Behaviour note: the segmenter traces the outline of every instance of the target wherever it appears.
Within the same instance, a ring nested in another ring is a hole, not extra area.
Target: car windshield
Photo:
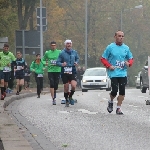
[[[106,76],[106,70],[104,69],[89,69],[85,71],[84,76]]]

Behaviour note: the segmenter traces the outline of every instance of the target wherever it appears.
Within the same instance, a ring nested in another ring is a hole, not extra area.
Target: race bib
[[[64,67],[64,73],[67,74],[72,74],[72,67]]]
[[[38,77],[43,77],[43,74],[38,74],[37,78]]]
[[[9,67],[4,67],[3,70],[3,72],[10,72],[11,71]]]
[[[123,61],[116,61],[115,69],[116,68],[123,69],[125,65],[125,62]]]
[[[56,60],[51,60],[50,63],[52,65],[56,65]]]
[[[22,66],[17,66],[17,70],[22,70]]]

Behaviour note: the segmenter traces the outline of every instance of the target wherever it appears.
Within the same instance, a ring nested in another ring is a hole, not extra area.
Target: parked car
[[[106,91],[110,91],[111,89],[111,81],[107,74],[106,68],[102,67],[94,67],[96,68],[92,68],[86,69],[84,73],[82,78],[81,83],[82,92],[87,92],[88,90],[97,89],[106,89]]]
[[[140,78],[141,70],[136,77],[135,75],[136,81],[135,79],[135,84],[137,89],[140,89]]]
[[[148,60],[147,60],[144,66],[141,71],[140,78],[140,88],[142,93],[146,93],[146,91],[149,87],[149,83],[148,72]]]

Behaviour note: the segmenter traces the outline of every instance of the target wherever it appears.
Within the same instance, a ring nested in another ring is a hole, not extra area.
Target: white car
[[[81,83],[82,92],[87,92],[88,90],[97,89],[106,89],[106,91],[110,91],[111,89],[111,81],[107,74],[106,69],[107,68],[101,67],[94,67],[96,68],[92,68],[86,69],[84,73],[82,78]]]

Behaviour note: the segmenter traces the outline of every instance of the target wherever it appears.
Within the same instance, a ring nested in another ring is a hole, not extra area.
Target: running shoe
[[[120,108],[117,108],[116,110],[116,114],[119,115],[123,115],[123,114]]]
[[[53,99],[53,105],[56,105],[56,101],[57,100]]]
[[[108,101],[108,105],[107,110],[110,114],[113,110],[113,103]]]

